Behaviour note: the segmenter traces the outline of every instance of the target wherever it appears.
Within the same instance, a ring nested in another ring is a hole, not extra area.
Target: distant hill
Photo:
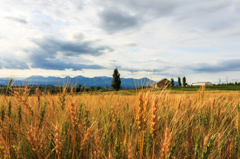
[[[53,77],[49,76],[49,77],[36,76],[32,76],[22,80],[14,80],[13,85],[19,86],[20,85],[67,85],[76,85],[80,84],[87,87],[94,86],[106,87],[106,83],[110,89],[111,87],[112,77],[107,77],[103,76],[99,77],[95,77],[91,78],[82,76],[77,76],[72,78],[68,76],[64,78],[57,77]],[[130,78],[121,78],[121,85],[123,89],[130,88],[134,88],[144,86],[148,86],[146,85],[151,84],[155,82],[147,78],[136,79]],[[0,85],[5,85],[5,87],[8,83],[10,78],[0,78]]]

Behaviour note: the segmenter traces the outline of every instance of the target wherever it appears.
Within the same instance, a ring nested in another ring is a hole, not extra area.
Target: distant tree
[[[183,85],[185,88],[186,84],[186,77],[183,77]]]
[[[106,83],[106,88],[108,91],[108,85]]]
[[[182,78],[178,77],[178,85],[181,86],[182,84],[181,83],[181,79]]]
[[[76,92],[80,92],[81,90],[81,84],[78,84],[77,89],[76,87]]]
[[[102,87],[98,86],[93,89],[96,91],[102,89],[100,88]]]
[[[89,89],[89,91],[94,91],[94,87],[92,86],[90,86]]]
[[[115,69],[114,70],[113,77],[111,86],[112,86],[113,89],[117,91],[122,88],[121,86],[121,82],[120,75],[117,68]]]
[[[174,85],[174,80],[175,79],[171,78],[171,87],[175,86]]]
[[[85,86],[83,86],[82,89],[82,91],[86,91],[85,88]]]

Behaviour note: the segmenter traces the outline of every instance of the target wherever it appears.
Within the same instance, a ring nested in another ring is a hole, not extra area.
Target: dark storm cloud
[[[4,17],[7,19],[17,22],[25,24],[29,23],[24,19],[13,17]]]
[[[75,70],[90,69],[100,69],[104,68],[103,66],[92,64],[93,65],[88,65],[76,63],[72,63],[66,62],[66,59],[60,59],[62,60],[57,59],[57,56],[60,51],[62,55],[62,56],[67,58],[68,57],[77,57],[80,55],[87,55],[98,56],[103,54],[105,50],[112,51],[113,51],[113,49],[109,47],[105,46],[94,46],[94,41],[83,41],[79,40],[75,41],[66,41],[56,38],[52,36],[49,36],[44,38],[38,39],[32,39],[32,42],[38,46],[37,48],[32,48],[24,50],[29,54],[29,59],[31,63],[32,63],[31,68],[39,68],[53,70],[58,70],[71,69]]]
[[[229,71],[240,71],[240,59],[232,59],[230,60],[226,60],[218,61],[214,63],[201,63],[195,64],[191,66],[190,66],[185,67],[193,70],[193,71],[200,72],[209,72],[209,73]]]
[[[138,17],[130,15],[130,14],[124,11],[117,8],[113,8],[109,9],[106,9],[99,14],[99,15],[101,19],[100,27],[106,31],[106,32],[110,33],[114,33],[121,30],[125,30],[124,29],[136,26],[139,22]]]

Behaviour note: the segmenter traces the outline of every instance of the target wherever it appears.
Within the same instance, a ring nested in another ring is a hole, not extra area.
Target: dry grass
[[[203,88],[199,93],[183,94],[165,91],[159,92],[149,92],[146,90],[131,96],[127,95],[102,94],[94,95],[84,94],[78,95],[73,92],[66,92],[66,88],[60,95],[43,94],[37,89],[37,94],[29,97],[27,88],[22,96],[15,92],[12,96],[0,96],[1,105],[0,112],[0,127],[1,131],[0,136],[0,157],[5,158],[67,158],[65,159],[74,158],[114,158],[118,159],[131,158],[227,158],[236,158],[240,157],[239,150],[239,125],[240,119],[239,96],[239,92],[205,92]]]

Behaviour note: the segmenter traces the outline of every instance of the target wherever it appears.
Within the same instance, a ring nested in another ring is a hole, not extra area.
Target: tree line
[[[182,78],[182,82],[181,82],[181,78],[180,77],[178,77],[178,86],[184,86],[184,87],[188,85],[186,82],[186,77],[185,76]],[[171,86],[174,86],[176,84],[174,83],[174,79],[173,78],[171,78]],[[184,82],[182,83],[182,82]]]

